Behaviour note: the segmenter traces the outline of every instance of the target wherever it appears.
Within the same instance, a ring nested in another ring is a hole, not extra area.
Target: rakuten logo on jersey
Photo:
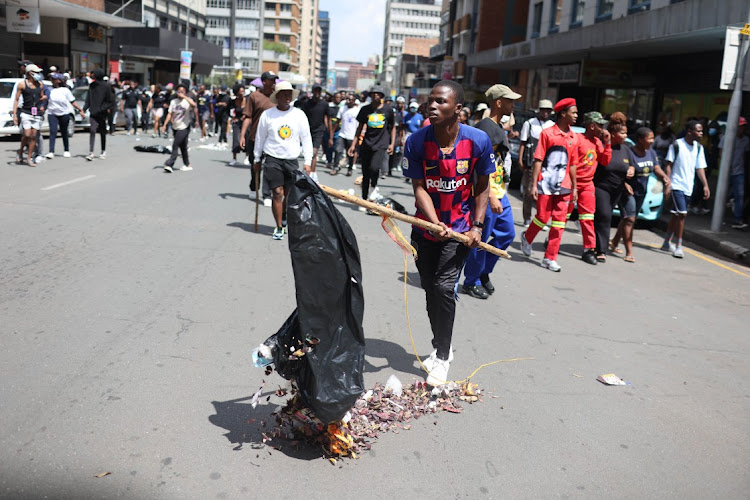
[[[427,189],[435,189],[441,192],[453,192],[457,190],[461,187],[466,186],[468,182],[466,177],[465,177],[458,180],[454,179],[448,181],[442,178],[436,179],[426,179],[426,185]]]

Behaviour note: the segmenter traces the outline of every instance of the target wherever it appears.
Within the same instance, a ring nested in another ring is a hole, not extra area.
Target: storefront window
[[[632,134],[636,128],[644,126],[651,128],[654,93],[652,89],[605,89],[602,94],[600,106],[600,113],[608,115],[618,111],[625,113],[631,128],[628,132]]]
[[[689,118],[699,118],[706,117],[708,121],[717,120],[724,126],[731,95],[727,93],[686,93],[682,94],[665,94],[661,110],[658,117],[659,126],[671,126],[672,130],[677,133],[682,130]]]

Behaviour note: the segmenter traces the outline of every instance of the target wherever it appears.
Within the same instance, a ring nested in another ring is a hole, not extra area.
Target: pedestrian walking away
[[[199,125],[201,133],[201,139],[202,141],[206,139],[208,135],[207,125],[213,112],[213,109],[211,101],[211,96],[207,91],[205,85],[200,85],[197,97],[197,103],[199,119]]]
[[[59,73],[53,73],[51,76],[53,87],[50,92],[48,111],[48,120],[50,129],[49,140],[49,151],[46,155],[47,160],[55,157],[56,136],[59,129],[62,138],[64,149],[63,157],[70,157],[68,131],[69,133],[69,124],[72,117],[70,109],[74,108],[79,112],[82,118],[85,118],[85,111],[75,103],[75,98],[68,86],[63,83],[64,79],[63,75]]]
[[[92,72],[93,80],[89,86],[89,90],[87,94],[84,109],[89,111],[90,121],[89,144],[89,155],[85,158],[89,161],[94,160],[94,150],[96,135],[99,132],[101,149],[100,158],[102,159],[106,158],[106,151],[107,119],[109,115],[115,107],[114,97],[111,87],[108,82],[104,80],[104,71],[98,68]]]
[[[188,151],[188,145],[192,115],[196,109],[196,103],[187,96],[187,87],[183,84],[179,84],[176,89],[176,98],[171,101],[163,128],[164,133],[166,133],[167,124],[171,123],[174,133],[171,155],[164,165],[164,171],[169,173],[173,172],[173,167],[176,161],[178,154],[182,153],[183,165],[180,169],[182,171],[189,171],[193,170],[189,160]]]
[[[227,129],[229,117],[229,111],[231,107],[231,97],[228,93],[226,85],[221,85],[216,101],[215,108],[216,130],[218,134],[218,144],[221,145],[223,143],[226,147],[227,139]]]
[[[388,157],[394,149],[396,131],[394,125],[393,109],[382,101],[386,93],[382,87],[374,86],[370,92],[371,103],[362,107],[357,118],[359,124],[354,137],[359,137],[365,126],[364,138],[359,149],[363,178],[361,187],[363,199],[368,199],[370,187],[376,188],[381,169],[385,168]],[[355,144],[351,144],[348,154],[353,156],[355,152]]]
[[[272,235],[274,240],[282,240],[286,231],[283,216],[286,199],[299,166],[298,161],[301,152],[304,158],[304,170],[309,176],[313,157],[313,149],[309,125],[305,112],[291,106],[292,100],[296,98],[298,93],[289,82],[281,82],[275,86],[275,90],[271,97],[271,103],[277,105],[262,113],[257,124],[257,134],[255,143],[253,168],[257,173],[261,168],[260,160],[262,156],[265,164],[265,175],[273,192],[272,211],[276,225]]]
[[[597,265],[596,252],[596,236],[594,228],[594,220],[596,209],[596,194],[593,180],[598,165],[607,166],[611,159],[612,154],[610,133],[602,127],[609,123],[597,110],[584,114],[584,121],[585,133],[579,137],[579,154],[580,162],[577,167],[576,173],[577,179],[577,203],[570,202],[567,217],[568,220],[576,206],[583,240],[583,246],[582,261],[592,265]]]
[[[693,191],[695,175],[702,182],[704,199],[709,199],[710,193],[705,174],[706,160],[703,146],[699,142],[703,135],[703,126],[696,120],[690,120],[687,124],[684,138],[679,139],[669,148],[665,161],[665,170],[670,179],[670,184],[665,190],[665,201],[669,199],[671,215],[664,241],[661,249],[672,253],[674,258],[683,258],[682,238],[688,209],[687,205],[689,197]],[[671,241],[676,235],[676,244]]]
[[[572,98],[565,98],[557,102],[553,109],[558,117],[555,125],[542,131],[534,154],[534,163],[532,178],[536,180],[531,186],[532,197],[537,203],[535,216],[529,229],[521,234],[521,249],[526,256],[531,256],[533,240],[552,217],[548,243],[541,266],[557,273],[562,267],[556,262],[559,248],[567,217],[568,204],[571,196],[577,200],[576,167],[580,160],[578,142],[580,135],[575,133],[570,127],[577,121],[578,113],[576,101]]]
[[[523,199],[522,212],[524,227],[528,228],[531,222],[531,211],[536,202],[531,195],[531,184],[537,180],[532,178],[534,161],[534,153],[542,130],[546,129],[554,125],[553,121],[548,118],[553,110],[553,105],[551,100],[543,99],[539,101],[536,117],[527,120],[522,126],[519,139],[521,143],[519,148],[518,159],[519,167],[522,172],[522,181]]]
[[[244,85],[236,84],[233,89],[234,98],[232,102],[232,107],[230,110],[230,119],[232,127],[232,159],[228,165],[235,166],[237,163],[237,155],[243,151],[244,147],[241,140],[242,129],[244,124],[245,94],[245,89]]]
[[[625,186],[626,192],[621,196],[619,204],[622,216],[616,233],[610,245],[610,249],[615,255],[622,252],[618,249],[621,238],[626,248],[625,262],[635,263],[635,258],[633,254],[633,234],[635,222],[646,196],[650,176],[653,172],[663,183],[665,187],[670,185],[669,178],[661,167],[656,153],[652,147],[654,140],[654,134],[652,130],[646,127],[641,127],[636,132],[636,143],[631,149],[633,155],[635,176],[627,180]]]
[[[403,174],[412,179],[417,218],[439,225],[443,230],[439,233],[429,233],[413,225],[411,238],[419,256],[416,263],[426,298],[427,311],[431,327],[433,351],[423,364],[428,371],[426,383],[435,387],[447,382],[450,363],[453,359],[452,340],[456,306],[455,287],[469,250],[478,246],[482,238],[482,228],[489,195],[489,175],[497,171],[492,146],[487,133],[458,123],[458,118],[464,99],[464,91],[460,84],[444,79],[433,87],[429,96],[428,114],[431,124],[410,136],[406,143],[402,168]],[[449,237],[451,232],[463,233],[468,239],[467,247]]]
[[[13,111],[13,120],[15,127],[20,125],[22,136],[16,159],[17,163],[23,163],[24,148],[28,148],[28,155],[27,166],[36,167],[34,156],[38,133],[41,129],[43,119],[40,110],[42,105],[44,85],[42,81],[42,70],[36,64],[26,64],[25,69],[25,79],[17,85]],[[19,110],[19,100],[23,96],[23,104]]]
[[[611,137],[612,147],[611,158],[607,165],[600,164],[594,176],[596,207],[594,222],[596,234],[596,242],[595,255],[598,262],[606,262],[606,252],[610,243],[610,233],[612,214],[614,207],[620,201],[625,188],[625,180],[635,176],[635,159],[631,150],[625,143],[627,138],[626,116],[620,112],[615,112],[610,117],[607,129]]]
[[[504,85],[497,84],[488,89],[486,95],[490,104],[490,116],[477,123],[474,127],[485,132],[489,136],[494,152],[495,169],[489,176],[490,191],[488,197],[488,203],[482,225],[482,241],[502,250],[507,249],[515,237],[515,230],[512,209],[506,193],[509,180],[509,166],[511,162],[510,147],[508,136],[500,123],[502,117],[510,115],[516,101],[522,97]],[[474,298],[485,299],[495,292],[495,288],[490,279],[490,275],[498,261],[499,257],[482,249],[474,248],[469,251],[464,271],[463,291]]]
[[[243,112],[243,117],[242,128],[240,136],[240,144],[244,149],[251,164],[262,161],[260,157],[254,157],[255,144],[259,120],[264,111],[273,107],[274,105],[270,98],[274,91],[275,86],[278,76],[269,70],[261,75],[262,87],[249,95],[245,100],[245,108]],[[257,176],[261,174],[261,170],[252,169],[250,184],[250,190],[256,192],[256,185],[260,184],[262,179],[262,189],[261,193],[256,193],[256,197],[262,194],[264,200],[271,200],[272,194],[271,189],[264,175],[261,179]]]

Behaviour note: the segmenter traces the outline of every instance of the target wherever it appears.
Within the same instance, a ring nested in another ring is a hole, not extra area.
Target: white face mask
[[[33,73],[31,74],[33,79],[38,82],[41,82],[43,78],[43,75],[40,73]]]

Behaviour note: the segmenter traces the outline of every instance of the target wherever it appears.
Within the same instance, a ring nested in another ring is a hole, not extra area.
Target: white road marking
[[[75,183],[83,181],[96,177],[96,175],[89,175],[84,177],[83,177],[64,182],[46,187],[40,189],[44,191],[54,189]]]

